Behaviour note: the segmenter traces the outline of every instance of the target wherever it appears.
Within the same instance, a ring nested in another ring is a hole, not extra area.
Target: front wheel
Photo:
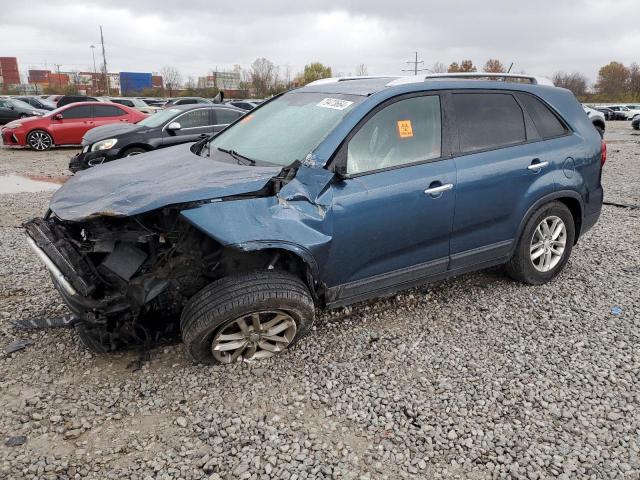
[[[127,157],[137,155],[144,153],[146,153],[147,150],[143,149],[145,148],[138,147],[133,147],[128,149],[123,153],[122,157]]]
[[[27,144],[32,150],[41,151],[45,151],[50,149],[53,145],[53,140],[51,136],[47,132],[40,130],[36,130],[29,133],[27,137]]]
[[[513,255],[507,265],[507,272],[515,280],[534,285],[540,285],[546,283],[554,278],[562,271],[570,256],[575,237],[575,225],[573,217],[567,206],[560,202],[551,202],[537,209],[528,221],[521,235]]]
[[[267,358],[282,352],[293,345],[309,331],[314,321],[314,304],[308,289],[304,282],[288,272],[258,271],[227,276],[211,283],[190,299],[183,311],[180,322],[183,340],[188,354],[194,361],[206,364],[226,364],[244,360],[257,360]]]

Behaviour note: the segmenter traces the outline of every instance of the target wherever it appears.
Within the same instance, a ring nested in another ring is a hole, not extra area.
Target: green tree
[[[319,79],[331,77],[332,73],[331,67],[325,66],[321,63],[315,62],[304,66],[304,71],[302,77],[302,81],[305,85],[311,82]]]

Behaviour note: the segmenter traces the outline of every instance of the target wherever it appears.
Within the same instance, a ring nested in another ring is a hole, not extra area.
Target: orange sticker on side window
[[[409,120],[398,120],[397,123],[398,133],[401,138],[408,138],[413,137],[413,133],[411,121]]]

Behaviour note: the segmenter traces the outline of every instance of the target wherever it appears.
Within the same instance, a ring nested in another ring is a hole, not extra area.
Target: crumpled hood
[[[97,216],[123,217],[136,215],[170,205],[255,192],[265,186],[270,179],[281,171],[282,167],[263,167],[238,165],[216,161],[196,155],[190,151],[191,144],[184,144],[106,163],[78,173],[67,181],[54,195],[49,207],[60,219],[68,221],[80,221]]]
[[[137,131],[146,131],[147,128],[139,125],[122,122],[96,127],[86,132],[82,140],[82,144],[86,145],[94,143],[97,141],[115,137],[119,135],[130,133]]]

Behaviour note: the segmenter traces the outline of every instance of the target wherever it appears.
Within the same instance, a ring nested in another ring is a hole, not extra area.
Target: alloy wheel
[[[547,272],[551,270],[559,263],[563,256],[566,247],[567,233],[566,227],[562,219],[556,216],[549,216],[542,220],[534,231],[530,244],[530,259],[535,269],[541,272]]]
[[[261,359],[268,358],[285,350],[295,337],[296,333],[296,322],[289,314],[283,311],[259,311],[235,319],[223,326],[214,337],[211,346],[212,355],[221,363],[232,363],[239,360]]]
[[[33,150],[42,151],[46,150],[50,148],[52,143],[51,138],[47,133],[43,132],[34,132],[29,135],[28,141],[29,145]]]

